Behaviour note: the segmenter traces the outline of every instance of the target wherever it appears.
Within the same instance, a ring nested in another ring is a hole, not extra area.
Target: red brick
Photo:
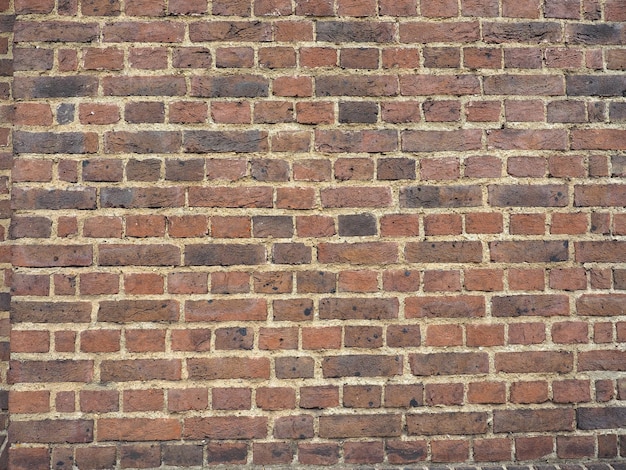
[[[319,350],[328,349],[339,349],[341,346],[342,333],[340,327],[316,327],[312,328],[302,328],[302,348],[305,349]]]
[[[213,388],[211,393],[212,399],[212,408],[215,410],[243,410],[250,409],[252,401],[251,399],[252,395],[251,389],[247,388]]]
[[[164,418],[102,418],[98,420],[98,440],[103,441],[158,441],[177,440],[181,438],[182,432],[182,425],[178,419]]]
[[[232,417],[213,417],[205,418],[195,417],[185,418],[184,422],[185,426],[184,430],[183,437],[187,439],[203,439],[207,438],[212,439],[261,439],[266,437],[267,433],[267,418],[263,417]]]
[[[208,408],[208,394],[206,389],[202,388],[188,388],[186,389],[174,389],[168,390],[168,410],[176,412],[180,412],[192,410],[203,410]]]
[[[191,358],[187,360],[190,378],[205,379],[249,378],[269,378],[269,360],[266,358],[252,358],[225,357],[221,358]]]
[[[452,384],[426,384],[424,389],[425,403],[430,406],[449,405],[462,405],[464,400],[463,398],[464,390],[463,384],[454,383]]]
[[[320,429],[318,434],[323,438],[336,438],[363,437],[388,437],[399,436],[401,432],[400,425],[400,415],[344,415],[324,416],[320,417],[319,422]]]
[[[31,413],[46,413],[50,411],[50,391],[11,391],[9,394],[9,411],[16,414]]]
[[[90,413],[96,412],[103,413],[115,411],[119,411],[119,393],[114,390],[82,390],[79,397],[80,401],[80,411]]]
[[[504,382],[474,382],[468,384],[467,398],[469,403],[488,404],[500,404],[506,402],[506,387]]]
[[[46,447],[14,447],[9,450],[9,462],[10,468],[17,470],[47,470],[50,465],[50,450]]]
[[[554,438],[550,436],[537,436],[535,437],[519,437],[515,438],[515,444],[516,450],[515,455],[518,460],[535,460],[546,456],[552,454],[554,446]]]

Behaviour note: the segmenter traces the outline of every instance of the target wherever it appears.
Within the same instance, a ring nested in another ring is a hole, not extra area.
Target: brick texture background
[[[0,257],[0,375],[7,386],[0,397],[2,440],[2,466],[18,469],[182,468],[215,465],[374,465],[527,463],[617,460],[626,457],[626,79],[626,1],[609,0],[0,0],[0,219],[3,242]]]

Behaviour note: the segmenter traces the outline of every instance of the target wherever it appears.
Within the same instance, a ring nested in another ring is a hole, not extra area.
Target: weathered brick
[[[101,381],[106,382],[145,381],[150,380],[180,380],[181,374],[181,361],[176,359],[169,360],[163,359],[131,359],[129,360],[106,360],[101,362],[100,369],[100,375]]]
[[[342,21],[321,21],[317,23],[317,41],[324,42],[368,42],[366,43],[375,42],[383,43],[392,41],[394,33],[394,25],[390,22],[375,22],[369,23]]]
[[[93,153],[98,152],[98,144],[96,135],[92,133],[80,133],[76,132],[60,133],[39,133],[20,131],[14,131],[14,149],[16,153],[38,153],[47,154],[68,153],[72,154]]]
[[[488,43],[508,43],[506,42],[538,44],[544,42],[557,43],[562,41],[563,34],[561,25],[556,22],[483,22],[483,40]]]
[[[36,246],[20,245],[12,247],[12,258],[14,266],[33,267],[91,266],[93,261],[93,251],[91,246],[85,245],[42,245]]]
[[[31,322],[38,323],[85,323],[90,321],[91,313],[91,305],[87,302],[43,302],[21,301],[14,301],[11,306],[11,321],[14,323]]]
[[[93,361],[83,360],[52,360],[50,361],[12,361],[10,365],[10,370],[8,374],[8,383],[30,383],[53,382],[76,382],[89,383],[93,376]]]
[[[432,354],[410,354],[409,359],[412,373],[419,376],[438,375],[475,374],[479,374],[488,372],[488,356],[484,353],[434,353]]]
[[[324,416],[320,417],[320,437],[334,439],[360,437],[392,437],[401,435],[401,415],[336,415],[334,416]]]
[[[534,410],[529,409],[511,410],[498,410],[494,411],[493,425],[495,433],[512,432],[539,432],[562,431],[570,431],[574,430],[574,410],[563,408],[553,409],[547,408]]]
[[[594,370],[603,371],[607,370],[612,371],[623,371],[626,367],[624,360],[626,355],[624,351],[614,350],[593,350],[579,353],[579,369],[585,371],[589,370],[594,371]]]
[[[621,44],[624,30],[624,25],[619,23],[607,24],[598,23],[594,24],[587,24],[573,23],[567,25],[565,32],[567,41],[573,44],[596,45],[604,45]]]
[[[569,301],[566,295],[512,295],[510,296],[493,297],[491,301],[492,305],[492,314],[495,316],[504,317],[531,316],[565,316],[569,315]]]
[[[113,244],[109,245],[99,245],[99,264],[102,266],[125,266],[132,265],[155,266],[175,266],[180,264],[180,251],[178,247],[171,245],[120,245]]]
[[[364,242],[360,243],[323,243],[318,246],[318,260],[322,263],[376,264],[389,263],[394,263],[398,258],[398,249],[397,244],[384,242]]]
[[[254,75],[247,75],[243,74],[236,77],[227,76],[207,77],[193,77],[191,80],[191,96],[196,97],[222,98],[229,97],[249,98],[260,97],[267,97],[269,93],[269,81],[265,77]]]
[[[608,316],[623,315],[626,310],[626,294],[611,294],[607,295],[597,294],[583,294],[576,302],[576,307],[578,315],[589,316]]]
[[[350,356],[330,356],[323,359],[322,364],[323,375],[328,378],[339,377],[376,377],[378,376],[389,377],[402,374],[402,363],[401,356],[360,355],[352,355]]]
[[[185,306],[185,318],[187,322],[204,321],[215,321],[219,320],[223,321],[234,320],[244,321],[265,320],[267,316],[266,304],[264,301],[255,299],[218,299],[206,301],[186,301]]]
[[[14,27],[15,41],[18,42],[81,42],[88,43],[97,39],[99,27],[97,23],[82,23],[71,21],[50,21],[42,22],[22,20],[17,22]]]
[[[213,244],[209,245],[186,245],[184,255],[185,259],[184,264],[188,266],[198,266],[205,265],[210,266],[251,265],[265,264],[266,260],[266,254],[264,246],[260,245],[240,245]]]
[[[421,185],[401,188],[400,193],[400,207],[415,208],[421,207],[426,208],[449,207],[472,207],[482,205],[482,192],[479,186],[439,186]]]
[[[219,131],[185,131],[184,136],[184,152],[191,153],[222,152],[250,152],[263,151],[268,149],[267,133],[258,131],[249,131],[241,132],[231,131],[227,132]]]
[[[426,44],[436,42],[459,42],[470,43],[479,40],[479,33],[478,22],[474,21],[460,21],[458,22],[407,22],[401,24],[399,30],[400,42],[405,43],[424,43]]]
[[[163,322],[174,321],[178,319],[178,302],[171,300],[154,301],[150,300],[128,300],[124,301],[104,301],[100,302],[98,310],[98,320],[105,322],[114,322],[118,323],[139,322],[147,321],[154,322]]]
[[[410,435],[436,435],[441,434],[464,435],[483,434],[487,429],[487,413],[481,412],[441,412],[437,413],[429,413],[407,414],[407,430]]]
[[[530,240],[528,241],[512,241],[490,242],[489,246],[492,261],[512,263],[537,262],[542,262],[546,263],[564,261],[568,259],[568,241],[541,241]]]
[[[399,308],[397,299],[342,298],[329,298],[320,300],[319,313],[321,319],[339,319],[343,320],[356,319],[361,319],[365,320],[397,318]]]
[[[186,360],[190,378],[195,379],[207,380],[226,379],[262,378],[269,379],[270,365],[268,358],[251,358],[229,357],[221,358],[190,358]],[[231,418],[223,418],[227,420]]]
[[[93,436],[94,422],[91,420],[71,420],[49,419],[47,420],[19,421],[13,421],[8,429],[11,434],[11,442],[16,443],[87,443],[93,441]]]
[[[518,353],[514,352],[506,353],[508,352],[496,353],[495,360],[496,370],[509,373],[548,372],[564,373],[569,372],[573,369],[573,357],[571,353],[567,352],[532,351]]]
[[[582,429],[586,430],[593,429],[612,429],[624,427],[626,420],[626,415],[623,408],[604,407],[602,408],[581,408],[576,409],[576,419],[578,429]]]
[[[341,76],[332,75],[316,77],[315,88],[317,96],[393,96],[397,94],[398,90],[398,85],[397,78],[389,75],[367,76],[351,76],[353,75]]]
[[[125,131],[111,131],[105,133],[104,144],[106,153],[135,153],[139,154],[164,153],[176,152],[180,149],[182,141],[180,133],[175,131],[139,131],[135,132]]]

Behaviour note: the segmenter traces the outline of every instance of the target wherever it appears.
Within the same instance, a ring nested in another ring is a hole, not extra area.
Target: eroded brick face
[[[618,461],[626,458],[626,149],[625,2],[615,0],[0,0],[0,291],[0,426],[0,469],[174,468],[222,466],[338,466],[489,465]]]

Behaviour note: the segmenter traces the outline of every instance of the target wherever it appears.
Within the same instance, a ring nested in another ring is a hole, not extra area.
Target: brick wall
[[[9,385],[9,463],[15,469],[200,467],[213,464],[310,465],[525,462],[565,462],[626,458],[626,129],[626,2],[620,0],[199,0],[5,0],[0,1],[0,95],[5,125],[0,130],[0,214],[5,242],[0,258],[11,293],[10,371],[0,370]],[[8,314],[0,313],[0,346],[8,344]],[[0,311],[8,310],[8,295],[0,292]]]

